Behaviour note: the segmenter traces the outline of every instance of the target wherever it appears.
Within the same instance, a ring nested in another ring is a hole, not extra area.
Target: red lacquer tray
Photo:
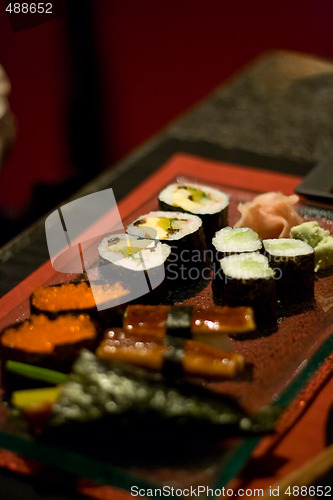
[[[331,338],[333,319],[333,278],[331,274],[316,278],[315,289],[316,303],[312,308],[300,308],[280,321],[278,331],[270,335],[233,341],[235,350],[243,354],[247,361],[254,366],[253,373],[245,380],[214,384],[214,390],[233,395],[250,411],[257,411],[260,407],[278,402],[286,406],[292,404],[280,423],[279,431],[284,432],[292,425],[300,410],[305,408],[321,385],[333,371],[333,364],[329,356],[333,349]],[[0,415],[0,446],[50,465],[54,465],[77,475],[128,489],[133,485],[142,484],[176,485],[183,488],[197,485],[222,486],[236,473],[249,456],[258,439],[222,441],[218,454],[203,454],[198,448],[195,464],[192,457],[183,450],[180,457],[155,457],[152,463],[133,462],[129,457],[128,464],[120,466],[117,461],[107,462],[92,457],[88,453],[81,453],[58,446],[48,446],[33,440],[9,426],[5,412],[2,408]],[[135,218],[157,207],[157,194],[167,184],[177,179],[191,180],[219,187],[230,195],[229,224],[233,225],[238,216],[237,204],[251,199],[260,192],[277,190],[290,195],[301,179],[297,177],[227,164],[178,153],[118,204],[124,227]],[[0,329],[29,315],[28,298],[36,285],[57,283],[74,276],[60,274],[54,271],[51,264],[47,262],[0,300]],[[327,207],[300,202],[297,208],[306,219],[315,219],[324,227],[333,232],[333,211]],[[211,287],[209,285],[197,295],[186,300],[187,304],[212,302]],[[311,385],[306,385],[311,378]]]

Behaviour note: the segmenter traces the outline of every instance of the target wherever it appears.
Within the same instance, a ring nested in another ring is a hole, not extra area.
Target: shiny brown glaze
[[[196,334],[210,334],[229,333],[236,334],[255,330],[255,325],[252,308],[246,307],[210,306],[194,306],[193,309],[191,323],[191,328],[194,339]],[[132,305],[127,307],[123,323],[124,329],[130,332],[135,333],[153,334],[163,336],[166,334],[167,326],[167,318],[172,306],[162,305],[158,306],[142,305]]]
[[[133,334],[122,330],[114,328],[106,332],[103,340],[97,350],[97,355],[103,360],[124,362],[156,371],[162,371],[164,361],[164,357],[173,346],[165,344],[162,336]],[[190,340],[184,342],[181,361],[183,369],[186,374],[211,378],[224,379],[232,379],[244,370],[244,360],[242,356],[236,353],[221,350]]]

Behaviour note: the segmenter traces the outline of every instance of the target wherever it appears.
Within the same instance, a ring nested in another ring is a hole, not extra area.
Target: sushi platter
[[[293,193],[300,178],[232,165],[183,154],[177,154],[117,205],[127,234],[103,235],[90,243],[90,254],[96,263],[95,283],[90,282],[84,273],[62,273],[53,269],[51,262],[46,263],[0,300],[1,360],[2,403],[0,409],[0,446],[74,474],[127,489],[133,484],[173,485],[177,469],[177,485],[182,488],[197,484],[224,485],[246,461],[263,434],[275,432],[281,415],[289,414],[283,432],[292,424],[297,401],[301,398],[304,411],[318,387],[307,383],[319,376],[321,383],[333,373],[333,365],[328,358],[332,351],[333,297],[333,275],[328,250],[333,229],[333,210],[326,206],[299,200]],[[262,224],[253,202],[261,196],[269,208]],[[31,410],[31,396],[42,402],[46,395],[53,403],[42,411]],[[151,285],[148,292],[141,295],[143,270]],[[237,465],[233,451],[244,446],[244,452]],[[246,224],[244,207],[248,207],[254,222]],[[281,212],[290,214],[291,224],[281,223]],[[278,214],[272,214],[272,192],[278,207]],[[214,212],[209,205],[212,200],[219,206]],[[37,340],[31,341],[31,330],[36,332]],[[193,211],[200,201],[205,208]],[[282,231],[275,236],[280,223]],[[181,276],[179,262],[184,264]]]

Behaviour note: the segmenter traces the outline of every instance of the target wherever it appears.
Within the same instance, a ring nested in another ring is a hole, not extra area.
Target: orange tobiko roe
[[[5,330],[1,338],[1,344],[5,347],[24,350],[25,351],[43,353],[52,353],[55,346],[63,344],[75,343],[87,339],[93,339],[97,333],[95,328],[89,316],[82,314],[78,316],[64,315],[52,320],[44,315],[33,315],[27,320],[17,327],[11,327]]]
[[[82,309],[95,307],[95,300],[90,286],[87,283],[83,282],[78,284],[69,283],[56,286],[43,287],[39,286],[34,290],[32,298],[32,305],[41,310],[50,311],[57,311],[67,309]]]
[[[94,295],[92,290],[86,282],[82,282],[77,284],[67,283],[57,286],[44,287],[40,286],[35,289],[32,296],[32,305],[41,311],[55,312],[65,310],[72,310],[87,309],[96,307],[96,302],[101,303],[108,300],[114,299],[129,292],[123,288],[120,283],[115,283],[114,285],[94,286]]]

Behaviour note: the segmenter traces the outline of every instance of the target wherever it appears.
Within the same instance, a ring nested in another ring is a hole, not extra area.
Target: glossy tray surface
[[[327,273],[315,279],[315,302],[305,307],[299,307],[285,315],[281,315],[278,330],[273,333],[232,340],[235,350],[243,354],[247,362],[253,365],[253,369],[248,376],[236,381],[210,384],[212,390],[235,396],[240,403],[250,411],[257,411],[260,407],[284,400],[290,402],[285,396],[293,385],[295,397],[303,388],[306,382],[330,352],[331,346],[330,342],[333,320],[333,276]],[[172,454],[159,454],[153,458],[127,449],[103,457],[85,450],[79,452],[64,445],[53,446],[40,443],[21,433],[9,423],[4,407],[0,411],[0,446],[51,465],[55,465],[79,475],[129,489],[134,484],[176,485],[182,488],[190,486],[223,484],[220,471],[226,467],[237,472],[237,467],[233,467],[238,458],[229,459],[230,452],[240,443],[236,440],[224,440],[212,449],[204,447],[199,443],[190,450],[179,450]],[[229,224],[233,225],[238,217],[237,203],[250,200],[259,192],[275,190],[290,195],[300,180],[296,177],[225,164],[188,155],[178,154],[173,157],[155,174],[150,177],[118,205],[125,226],[137,217],[157,207],[157,194],[167,184],[175,180],[192,180],[220,188],[230,195]],[[55,273],[50,263],[46,263],[0,301],[0,328],[27,317],[29,313],[29,297],[35,285],[58,283],[74,276]],[[333,232],[333,211],[325,206],[300,202],[296,208],[308,220],[318,220],[321,226]],[[196,294],[185,297],[183,303],[190,304],[212,304],[211,284]],[[302,404],[306,406],[317,390],[316,386],[308,390]],[[326,366],[325,377],[329,376],[330,371]],[[249,444],[246,454],[248,456],[252,448]],[[195,461],[193,455],[195,449]]]

